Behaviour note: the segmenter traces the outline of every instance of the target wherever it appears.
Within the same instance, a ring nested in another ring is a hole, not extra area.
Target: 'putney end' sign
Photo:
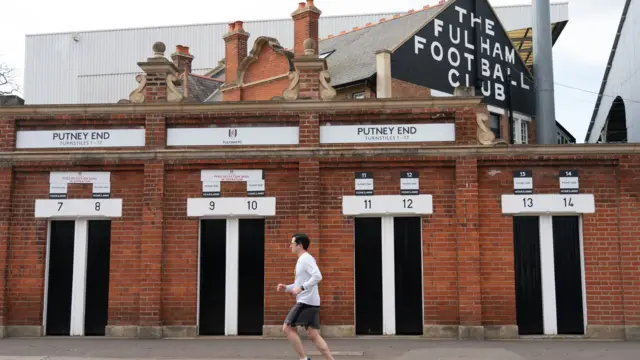
[[[485,97],[485,103],[533,116],[535,107],[534,86],[531,76],[495,14],[486,0],[454,0],[449,2],[441,12],[397,49],[391,56],[391,77],[451,94],[459,86],[470,86],[476,88],[476,95]],[[509,89],[511,93],[511,107],[509,103]]]

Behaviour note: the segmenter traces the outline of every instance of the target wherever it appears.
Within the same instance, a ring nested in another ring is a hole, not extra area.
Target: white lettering
[[[511,47],[510,49],[509,46],[505,46],[505,55],[506,61],[510,63],[515,65],[515,48]]]
[[[521,72],[521,87],[528,90],[531,88],[529,86],[525,84],[524,79],[524,73]]]
[[[496,83],[495,85],[496,99],[500,101],[504,101],[505,99],[505,95],[504,88],[502,84]]]
[[[416,35],[414,38],[415,42],[415,54],[417,54],[419,53],[419,49],[424,49],[424,45],[422,44],[426,44],[426,39]]]
[[[468,48],[473,50],[476,47],[473,44],[469,43],[468,34],[468,33],[469,32],[465,31],[465,46]]]
[[[481,89],[484,96],[490,96],[491,94],[491,83],[489,82],[482,82],[482,86]],[[485,91],[485,85],[487,85],[487,89]]]
[[[487,55],[490,55],[490,42],[488,38],[485,44],[484,39],[485,38],[481,37],[481,53],[484,53],[485,48],[487,51]]]
[[[441,45],[436,41],[433,41],[431,45],[431,52],[432,56],[435,60],[440,61],[443,59],[443,49]],[[439,55],[436,55],[435,50],[435,48],[438,48],[439,52]]]
[[[466,74],[466,86],[469,87],[470,85],[470,75],[468,74]]]
[[[489,67],[489,61],[483,58],[481,61],[482,69],[482,75],[486,77],[488,77],[491,75]]]
[[[459,44],[460,40],[460,28],[458,27],[456,28],[457,32],[457,39],[455,39],[453,38],[454,30],[453,32],[453,27],[450,23],[449,29],[450,27],[450,37],[451,41],[455,44]]]
[[[457,49],[453,47],[451,47],[448,52],[448,57],[449,63],[453,66],[458,67],[458,66],[460,63],[460,57],[459,53]],[[452,58],[452,54],[455,54],[456,59],[455,62]]]
[[[482,19],[481,17],[475,18],[475,14],[473,13],[471,13],[471,25],[472,27],[476,26],[473,24],[476,22],[480,24],[481,24]]]
[[[494,46],[494,51],[492,56],[495,57],[496,57],[496,53],[499,54],[499,57],[502,61],[503,59],[502,53],[501,49],[500,44],[496,42]]]
[[[500,78],[503,83],[504,81],[504,77],[502,71],[502,69],[500,65],[496,63],[495,65],[494,72],[494,79]]]
[[[492,20],[486,19],[485,20],[485,30],[487,34],[494,36],[495,34],[493,30],[494,23]]]
[[[442,32],[443,27],[444,23],[443,21],[439,19],[435,19],[434,24],[434,33],[437,38],[439,36],[439,32]]]
[[[474,55],[469,53],[464,53],[464,55],[467,59],[468,67],[468,71],[471,72],[472,70],[472,62],[474,58]]]
[[[454,87],[455,88],[456,88],[461,85],[460,84],[458,81],[453,82],[452,75],[454,74],[457,76],[459,76],[459,74],[457,70],[455,69],[451,69],[449,72],[449,79],[450,85]]]
[[[460,23],[463,23],[464,19],[464,14],[467,14],[467,10],[459,7],[460,6],[455,6],[455,10],[459,12],[459,19]]]

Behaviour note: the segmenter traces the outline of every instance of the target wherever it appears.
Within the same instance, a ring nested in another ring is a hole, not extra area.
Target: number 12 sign
[[[375,195],[373,196],[343,196],[343,215],[382,215],[423,214],[433,214],[432,195]]]

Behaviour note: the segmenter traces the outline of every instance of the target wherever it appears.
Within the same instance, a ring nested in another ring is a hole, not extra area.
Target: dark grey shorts
[[[287,325],[294,327],[303,326],[306,328],[310,327],[316,329],[320,329],[320,323],[319,316],[320,306],[314,306],[302,303],[296,303],[291,309],[286,318],[284,322]]]

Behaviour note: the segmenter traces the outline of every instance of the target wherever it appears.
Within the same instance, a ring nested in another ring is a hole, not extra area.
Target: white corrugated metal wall
[[[31,35],[26,38],[24,89],[25,103],[33,104],[114,103],[124,98],[138,85],[134,77],[140,70],[137,64],[151,55],[152,44],[157,41],[163,41],[168,47],[165,54],[168,58],[178,44],[189,46],[191,53],[195,56],[193,67],[195,73],[203,73],[215,67],[224,56],[224,43],[222,38],[229,28],[226,23],[128,29],[72,33]],[[278,39],[285,48],[291,48],[293,43],[293,22],[289,19],[245,22],[245,29],[251,33],[250,44],[259,36],[269,36]],[[320,38],[372,22],[376,23],[381,18],[391,18],[393,13],[346,16],[320,17]],[[531,26],[531,6],[508,6],[494,8],[507,31]],[[551,22],[568,20],[567,3],[552,4]]]

